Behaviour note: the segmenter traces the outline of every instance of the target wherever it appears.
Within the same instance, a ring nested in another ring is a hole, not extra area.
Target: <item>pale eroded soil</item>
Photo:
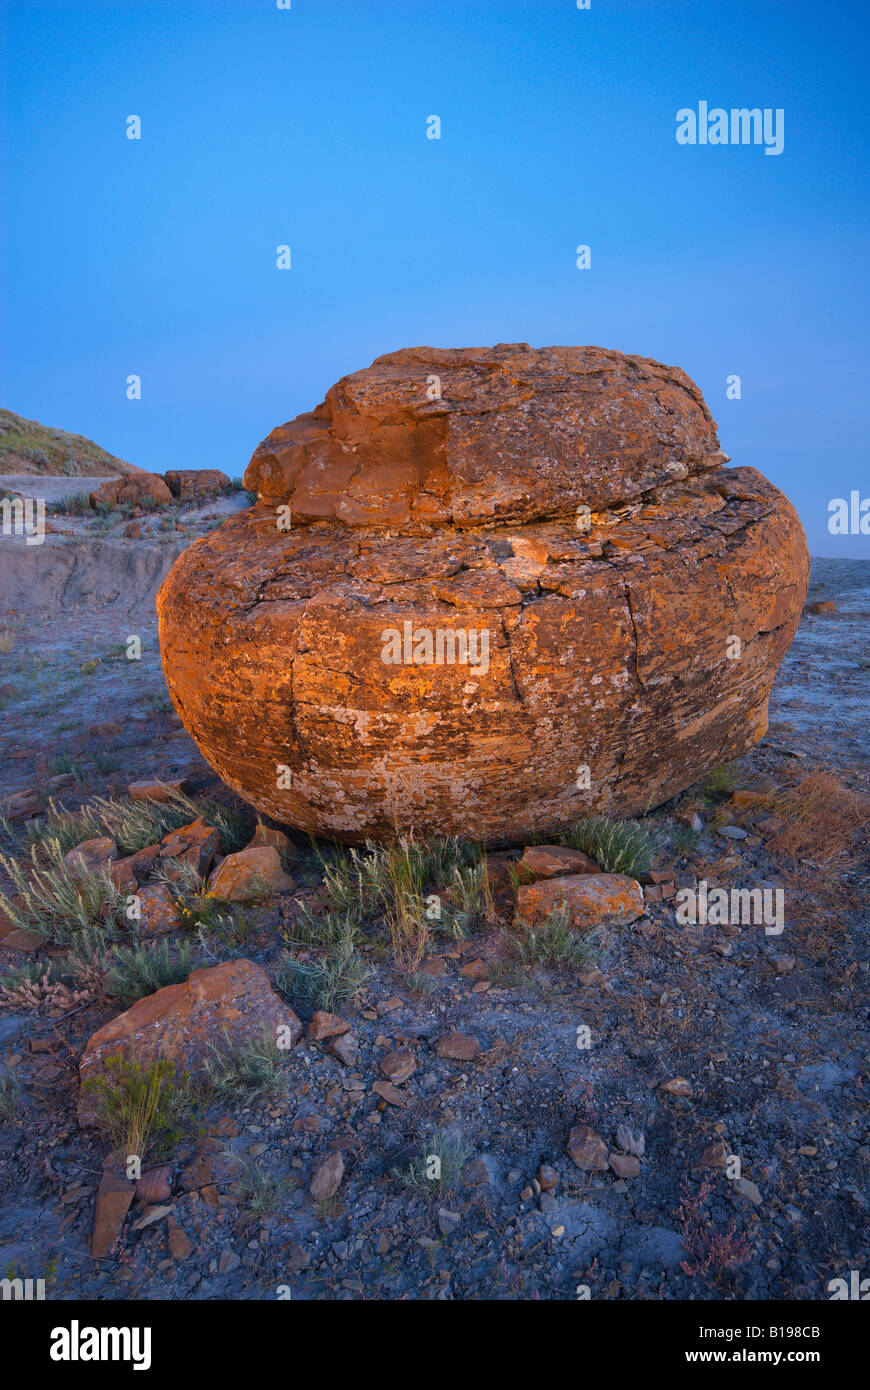
[[[173,1213],[194,1248],[179,1261],[168,1250],[166,1219],[134,1232],[143,1208],[134,1205],[115,1257],[96,1263],[88,1253],[94,1201],[106,1145],[76,1124],[77,1058],[90,1034],[118,1009],[101,1002],[65,1018],[0,1010],[4,1066],[22,1082],[23,1104],[0,1128],[0,1268],[47,1281],[49,1298],[274,1298],[279,1285],[290,1285],[294,1298],[574,1298],[581,1283],[597,1298],[825,1298],[827,1280],[867,1266],[867,846],[823,871],[804,864],[796,883],[769,854],[762,835],[731,843],[708,824],[695,852],[662,861],[687,885],[699,877],[733,886],[787,885],[786,928],[780,939],[750,927],[723,932],[678,926],[668,904],[651,904],[642,920],[607,937],[592,984],[542,970],[498,978],[505,940],[496,929],[478,935],[451,957],[447,937],[435,943],[446,967],[427,992],[413,992],[380,953],[365,996],[345,1011],[361,1043],[360,1061],[351,1071],[305,1040],[289,1056],[287,1097],[276,1103],[211,1107],[208,1115],[218,1207],[196,1192],[175,1192]],[[65,800],[72,807],[92,793],[122,792],[135,777],[190,775],[197,790],[213,789],[213,777],[165,701],[152,599],[162,572],[188,538],[159,539],[50,539],[22,559],[20,543],[0,542],[0,630],[12,633],[11,649],[0,656],[4,756],[0,796],[41,781],[65,755],[81,779]],[[810,599],[832,598],[836,616],[806,615],[774,689],[768,738],[737,767],[742,786],[765,774],[787,784],[817,765],[836,770],[848,787],[868,792],[870,561],[814,563]],[[701,1153],[721,1135],[761,1197],[756,1206],[723,1175],[715,1173],[704,1226],[744,1234],[752,1254],[736,1271],[685,1272],[679,1201],[702,1186]],[[424,1148],[436,1128],[463,1135],[486,1166],[489,1180],[432,1197],[404,1189],[392,1171]],[[635,1181],[579,1172],[564,1152],[567,1130],[582,1120],[613,1146],[619,1121],[645,1132],[646,1153]],[[266,1217],[252,1215],[235,1188],[224,1145],[286,1181],[278,1207]],[[404,1108],[379,1108],[370,1087],[384,1052],[407,1043],[418,1059]],[[321,1212],[306,1192],[315,1161],[336,1144],[344,1151],[346,1175],[333,1210]],[[276,957],[289,897],[263,909],[244,951],[268,969]],[[476,1036],[485,1051],[470,1065],[439,1060],[433,1042],[451,1027]],[[543,1160],[560,1173],[554,1197],[520,1198]],[[493,988],[476,994],[459,969],[477,957],[492,965]],[[301,839],[294,873],[302,889],[317,883],[316,862]],[[678,1074],[692,1081],[692,1100],[669,1099],[656,1085]],[[63,1044],[54,1054],[31,1054],[28,1043],[57,1033]],[[128,662],[120,649],[132,633],[142,637],[142,661]],[[459,1214],[452,1234],[439,1231],[439,1207]],[[575,1031],[583,1023],[592,1029],[592,1048],[578,1051]],[[403,1002],[383,1017],[364,1017],[392,995]],[[778,975],[773,958],[787,952],[796,962],[788,974]],[[193,1141],[175,1156],[180,1170],[193,1153]],[[0,950],[2,970],[19,963]]]

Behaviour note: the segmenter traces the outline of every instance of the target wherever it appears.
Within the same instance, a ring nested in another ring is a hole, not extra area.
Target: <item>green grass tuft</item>
[[[233,1047],[228,1034],[224,1031],[224,1047],[209,1044],[211,1055],[206,1064],[209,1085],[216,1093],[231,1097],[266,1097],[281,1094],[287,1087],[286,1051],[281,1049],[275,1036],[265,1029],[260,1037],[249,1039],[239,1047]]]
[[[404,1170],[394,1170],[394,1174],[402,1184],[417,1191],[423,1191],[432,1197],[441,1196],[458,1185],[462,1171],[472,1152],[469,1142],[461,1135],[455,1136],[444,1130],[436,1130],[428,1140],[424,1141],[419,1154]]]
[[[158,946],[152,947],[143,944],[132,948],[121,946],[114,947],[106,960],[107,968],[105,992],[126,1006],[169,985],[185,981],[193,969],[190,943],[184,940],[173,950],[165,939]]]
[[[82,1089],[93,1101],[97,1126],[111,1142],[113,1149],[125,1156],[137,1156],[142,1162],[148,1152],[168,1153],[191,1128],[193,1093],[187,1072],[177,1076],[174,1063],[162,1059],[146,1067],[116,1055],[108,1060],[102,1075],[83,1080]]]
[[[0,867],[9,877],[18,900],[14,902],[0,892],[0,907],[19,928],[33,932],[59,946],[71,946],[80,933],[95,925],[99,926],[110,940],[116,938],[124,927],[123,907],[124,899],[106,871],[71,874],[63,862],[63,848],[57,839],[43,841],[38,854],[35,844],[31,851],[31,861],[26,868],[18,861],[0,853]]]
[[[577,822],[562,838],[562,843],[585,853],[595,860],[603,872],[624,874],[637,878],[651,869],[655,861],[657,847],[656,836],[650,828],[635,820],[620,820],[601,815],[592,815]]]
[[[357,951],[355,930],[349,919],[341,919],[333,914],[317,925],[321,927],[320,941],[325,953],[318,959],[300,960],[292,946],[281,956],[276,973],[276,986],[289,1001],[305,1008],[324,1008],[330,1010],[356,997],[371,974]]]
[[[234,1185],[244,1207],[250,1212],[259,1217],[264,1217],[274,1214],[284,1197],[292,1189],[292,1182],[286,1177],[273,1174],[262,1168],[260,1161],[247,1158],[238,1158]]]
[[[596,936],[595,930],[584,933],[571,927],[569,909],[564,905],[552,911],[544,921],[534,927],[524,926],[519,934],[511,937],[513,947],[519,959],[526,965],[535,963],[561,968],[586,969],[600,956],[595,944]]]

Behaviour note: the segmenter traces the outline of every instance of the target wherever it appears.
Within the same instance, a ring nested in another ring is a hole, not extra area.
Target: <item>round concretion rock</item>
[[[556,833],[592,810],[627,815],[656,806],[757,741],[765,733],[770,685],[799,624],[810,563],[802,527],[788,499],[753,469],[729,468],[699,389],[679,369],[597,348],[532,348],[522,344],[483,349],[407,349],[339,381],[317,410],[275,430],[255,451],[244,480],[259,501],[181,554],[158,594],[161,649],[169,692],[190,734],[221,777],[259,810],[289,825],[351,842],[409,832],[466,835],[498,845]]]

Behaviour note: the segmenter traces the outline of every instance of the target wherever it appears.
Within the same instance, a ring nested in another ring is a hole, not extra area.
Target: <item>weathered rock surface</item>
[[[199,501],[218,494],[225,488],[229,486],[231,481],[227,474],[217,469],[182,469],[167,471],[164,475],[165,482],[173,497],[182,501]]]
[[[258,823],[247,848],[256,848],[270,846],[278,851],[279,855],[285,859],[293,857],[295,851],[291,840],[281,831]]]
[[[63,862],[68,871],[74,875],[82,875],[98,873],[103,870],[108,870],[111,862],[118,859],[117,843],[109,837],[98,837],[83,842],[68,851],[64,856]]]
[[[128,785],[128,794],[132,800],[149,800],[159,802],[169,802],[174,795],[182,794],[187,791],[188,785],[187,780],[183,778],[172,780],[167,782],[157,778],[136,780]]]
[[[107,865],[110,876],[120,889],[128,888],[144,881],[154,870],[159,861],[161,845],[155,844],[146,847],[124,858],[113,861]]]
[[[231,787],[277,821],[351,841],[390,837],[397,829],[470,835],[496,843],[556,833],[590,810],[630,815],[661,803],[764,735],[771,684],[798,624],[809,577],[804,531],[788,500],[753,469],[725,469],[713,421],[699,391],[681,370],[597,348],[531,348],[522,344],[483,349],[410,349],[384,357],[335,385],[317,410],[275,430],[255,451],[244,480],[259,502],[181,554],[158,594],[162,654],[170,694],[201,751]]]
[[[295,1014],[272,990],[263,968],[245,959],[238,959],[193,972],[186,982],[165,987],[137,1002],[90,1037],[78,1066],[82,1083],[103,1073],[108,1059],[118,1055],[139,1064],[141,1070],[164,1058],[175,1063],[178,1070],[201,1076],[213,1047],[219,1051],[257,1039],[267,1030],[275,1037],[279,1028],[289,1029],[289,1037],[294,1043],[302,1034],[302,1024]],[[90,1122],[94,1113],[94,1100],[84,1087],[80,1093],[79,1118],[84,1123]]]
[[[481,1052],[481,1046],[476,1038],[455,1031],[443,1035],[437,1040],[436,1047],[437,1055],[442,1058],[463,1061],[473,1061]]]
[[[388,1080],[397,1085],[408,1079],[416,1071],[416,1061],[409,1047],[391,1050],[380,1062],[380,1070]]]
[[[171,1195],[172,1187],[173,1168],[170,1163],[157,1165],[144,1171],[136,1183],[135,1192],[136,1198],[144,1203],[155,1204],[168,1201]]]
[[[110,1254],[119,1234],[128,1210],[136,1193],[136,1184],[118,1173],[110,1171],[103,1175],[98,1192],[95,1207],[94,1223],[91,1240],[91,1253],[94,1258],[105,1258]]]
[[[138,895],[139,901],[139,914],[138,924],[140,933],[147,936],[161,935],[178,929],[182,923],[178,901],[166,883],[158,882],[151,884],[146,884]]]
[[[207,888],[208,895],[228,901],[240,903],[252,902],[269,893],[287,891],[294,887],[293,881],[282,869],[278,850],[269,844],[257,847],[250,847],[226,857],[210,876]]]
[[[521,885],[517,891],[517,915],[526,925],[537,925],[555,912],[564,908],[573,927],[584,930],[601,925],[624,926],[641,916],[644,909],[644,894],[639,884],[627,875],[597,873],[573,875],[541,880],[528,885]]]
[[[220,849],[220,836],[218,831],[207,823],[202,816],[188,825],[169,832],[162,840],[158,852],[159,857],[167,871],[171,872],[171,861],[176,860],[194,870],[199,876],[204,877],[208,872],[214,857]]]
[[[171,503],[173,499],[170,489],[159,474],[137,471],[121,478],[106,480],[94,491],[89,494],[90,506],[95,507],[101,504],[113,507],[123,504],[140,505],[144,503],[153,503],[164,504]]]
[[[323,1010],[316,1010],[313,1014],[307,1030],[309,1039],[313,1041],[321,1041],[347,1033],[350,1029],[350,1025],[339,1016]]]
[[[614,1152],[609,1155],[609,1165],[619,1178],[626,1179],[632,1179],[638,1177],[640,1173],[640,1161],[636,1156]]]
[[[38,815],[46,809],[46,800],[44,795],[35,789],[29,789],[13,794],[2,803],[2,810],[7,819],[14,822],[31,818]]]
[[[333,1198],[337,1192],[344,1174],[344,1161],[340,1150],[334,1150],[317,1164],[309,1188],[310,1193],[316,1200]]]
[[[568,1154],[579,1167],[586,1171],[607,1170],[609,1159],[608,1147],[597,1133],[585,1124],[578,1124],[572,1128],[567,1138],[566,1147]]]
[[[537,845],[526,848],[516,867],[520,881],[531,880],[581,874],[599,874],[601,870],[599,865],[590,857],[581,851],[562,846]]]

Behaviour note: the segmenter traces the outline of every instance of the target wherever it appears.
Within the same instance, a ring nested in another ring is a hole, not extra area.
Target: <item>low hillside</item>
[[[116,476],[140,472],[135,466],[115,457],[87,438],[49,427],[22,417],[9,410],[0,409],[0,474],[21,475],[27,474],[81,476]]]

